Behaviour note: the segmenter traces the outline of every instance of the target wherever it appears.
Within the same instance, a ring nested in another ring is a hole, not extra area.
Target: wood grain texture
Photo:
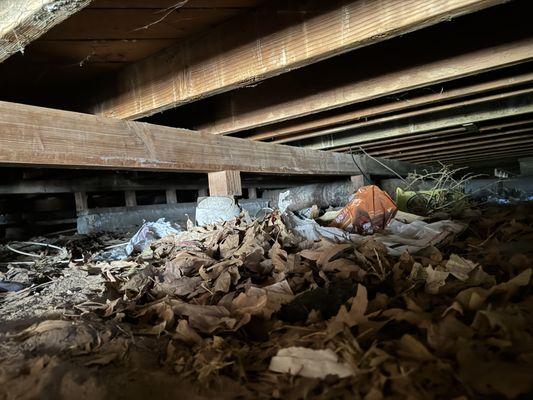
[[[202,30],[209,29],[212,25],[238,13],[239,9],[179,9],[172,11],[144,9],[99,9],[87,8],[73,16],[67,21],[49,32],[43,39],[48,40],[93,40],[126,39],[182,39]]]
[[[414,108],[454,100],[468,96],[478,95],[523,84],[529,84],[533,82],[533,71],[511,76],[449,89],[434,93],[424,94],[413,97],[404,97],[388,103],[360,107],[347,111],[338,112],[332,115],[316,117],[305,121],[300,120],[290,121],[273,126],[257,129],[254,134],[245,137],[254,140],[261,140],[279,138],[276,142],[281,143],[302,138],[299,134],[307,132],[316,132],[317,130],[357,121],[364,121],[384,114],[397,113]]]
[[[208,173],[209,190],[210,196],[242,196],[242,187],[241,183],[240,172],[235,170],[229,170],[223,171],[212,172]]]
[[[477,104],[488,104],[495,100],[512,99],[519,95],[529,93],[533,93],[533,89],[531,88],[511,90],[489,95],[481,96],[466,100],[439,105],[431,107],[426,107],[412,111],[395,113],[385,116],[363,121],[346,124],[322,130],[318,130],[298,135],[291,136],[287,138],[272,141],[271,143],[276,143],[281,144],[315,138],[322,136],[341,134],[348,131],[352,132],[359,131],[373,127],[379,127],[387,123],[392,123],[410,118],[424,118],[439,113],[441,114],[447,111],[453,112],[460,109]]]
[[[416,134],[444,129],[499,119],[513,116],[526,115],[533,112],[533,95],[530,90],[524,90],[522,94],[485,103],[462,106],[455,110],[448,110],[442,113],[429,114],[423,118],[402,120],[393,124],[385,125],[357,132],[349,132],[333,136],[308,139],[299,143],[304,147],[316,149],[336,149],[344,146],[359,145],[377,140],[406,136],[416,136]]]
[[[112,9],[121,8],[152,9],[159,8],[165,9],[174,7],[178,4],[180,9],[199,8],[249,8],[254,7],[259,4],[262,0],[186,0],[188,1],[180,0],[93,0],[93,2],[88,8],[92,8]]]
[[[295,4],[293,12],[287,11],[286,2],[270,3],[248,15],[225,23],[192,39],[179,44],[124,69],[113,85],[106,85],[107,90],[97,95],[92,106],[87,109],[92,113],[122,118],[140,118],[182,104],[239,87],[301,67],[357,48],[375,43],[457,16],[504,2],[504,0],[386,0],[377,1],[346,0],[332,2],[329,10],[309,15]],[[276,7],[285,9],[283,13],[276,13]],[[314,1],[310,1],[309,7],[313,8]]]
[[[318,151],[219,136],[138,122],[133,122],[64,111],[4,102],[0,102],[0,164],[98,168],[208,172],[226,170],[238,170],[248,172],[306,175],[353,175],[357,170],[351,157],[345,154]],[[383,167],[369,165],[369,173],[379,172]]]
[[[16,52],[23,52],[25,47],[30,43],[48,31],[53,27],[80,10],[89,4],[91,0],[5,0],[0,3],[0,63]]]
[[[328,81],[323,84],[318,83],[309,90],[310,71],[301,71],[301,75],[290,82],[284,77],[276,78],[276,82],[268,81],[252,90],[246,90],[230,93],[224,104],[217,108],[217,117],[211,121],[194,126],[197,130],[217,134],[227,134],[280,122],[378,98],[389,96],[411,90],[469,76],[533,60],[533,38],[525,38],[491,46],[487,44],[483,47],[467,52],[456,52],[448,57],[436,59],[399,68],[393,67],[379,74],[373,73],[380,65],[371,62],[367,74],[360,74],[355,65],[350,72],[350,68],[339,65],[331,78],[326,75],[322,81]],[[262,99],[276,99],[269,102]]]

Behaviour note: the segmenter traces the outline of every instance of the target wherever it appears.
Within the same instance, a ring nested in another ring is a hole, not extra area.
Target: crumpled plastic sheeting
[[[441,242],[451,235],[457,235],[466,228],[465,224],[457,221],[447,220],[443,220],[431,223],[428,223],[421,220],[417,220],[410,223],[404,223],[394,219],[382,233],[375,235],[376,240],[387,246],[388,253],[393,256],[399,256],[406,251],[408,251],[413,254],[430,246],[435,245]]]
[[[172,226],[170,222],[165,221],[165,218],[161,218],[154,222],[145,222],[133,237],[131,238],[126,246],[126,255],[130,255],[135,251],[139,251],[141,252],[155,240],[173,234],[177,234],[183,231],[178,225]]]
[[[325,227],[318,224],[315,220],[303,217],[300,217],[289,211],[288,211],[282,216],[284,224],[290,229],[296,234],[308,240],[316,241],[324,238],[330,241],[339,243],[351,241],[351,234],[341,229],[334,227]]]
[[[199,202],[196,209],[196,222],[199,226],[203,226],[216,223],[218,222],[229,221],[237,217],[241,213],[241,209],[232,197],[224,196],[212,196],[204,199]]]
[[[404,251],[408,251],[413,254],[430,246],[438,244],[451,235],[460,233],[465,229],[466,225],[458,221],[445,220],[429,223],[419,220],[414,221],[410,223],[406,223],[393,219],[389,225],[382,232],[372,235],[372,238],[386,246],[388,254],[395,256],[401,255]],[[323,238],[330,241],[338,243],[360,243],[369,237],[357,234],[351,234],[338,228],[332,227],[324,227],[318,224],[315,220],[299,217],[288,211],[283,217],[284,222],[293,232],[307,240],[317,241]]]

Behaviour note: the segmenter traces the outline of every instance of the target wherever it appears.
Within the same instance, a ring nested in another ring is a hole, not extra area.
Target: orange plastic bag
[[[370,234],[384,229],[394,217],[398,209],[396,205],[389,195],[374,185],[368,185],[360,188],[356,193],[353,199],[343,208],[335,219],[330,224],[330,226],[340,228],[347,231],[362,234]]]

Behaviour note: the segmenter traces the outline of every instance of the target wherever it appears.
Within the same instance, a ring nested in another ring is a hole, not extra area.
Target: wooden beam
[[[286,142],[295,138],[297,134],[308,132],[315,132],[320,129],[356,121],[364,121],[385,114],[398,113],[409,109],[441,103],[463,98],[509,88],[518,85],[529,84],[533,82],[533,72],[525,72],[511,76],[444,90],[433,93],[419,95],[415,97],[405,96],[389,103],[367,106],[326,116],[322,116],[304,121],[299,120],[286,122],[270,127],[264,127],[259,129],[252,135],[245,137],[254,140],[262,140],[276,138],[283,138],[278,143]]]
[[[417,155],[399,155],[397,159],[403,159],[411,161],[430,160],[439,160],[442,158],[447,159],[451,157],[459,158],[459,159],[467,157],[471,153],[475,153],[482,154],[491,150],[496,152],[499,151],[503,151],[510,148],[513,149],[522,150],[525,148],[533,146],[533,135],[529,134],[524,136],[510,139],[509,138],[499,139],[494,139],[490,141],[477,141],[479,146],[463,146],[462,148],[459,146],[449,146],[435,149],[432,153],[428,153]]]
[[[0,164],[69,167],[172,171],[208,172],[224,170],[238,170],[246,172],[303,175],[352,175],[358,171],[350,155],[325,152],[214,135],[138,122],[132,122],[65,111],[4,102],[0,102]],[[382,172],[384,168],[370,164],[369,174]]]
[[[403,149],[405,145],[413,147],[418,143],[429,143],[436,139],[444,139],[461,136],[469,135],[468,125],[455,128],[439,130],[426,133],[418,133],[414,136],[405,136],[369,142],[364,145],[365,150],[371,154],[378,155],[381,149],[394,148]],[[521,128],[529,126],[533,122],[532,118],[519,121],[485,125],[479,127],[475,126],[480,134],[501,131],[506,131],[512,128]],[[336,151],[350,151],[350,145],[343,148],[336,148]]]
[[[125,68],[112,84],[108,83],[89,108],[92,113],[128,119],[141,118],[183,104],[250,84],[358,48],[372,44],[455,17],[505,2],[505,0],[458,0],[450,1],[428,0],[383,0],[379,1],[353,0],[337,0],[330,2],[312,0],[305,2],[305,12],[299,2],[271,2],[245,16],[239,16],[202,34]]]
[[[280,144],[294,142],[322,136],[337,134],[349,131],[353,132],[356,130],[373,126],[379,126],[384,124],[402,120],[409,118],[420,117],[427,115],[439,113],[446,111],[453,112],[458,109],[477,104],[485,104],[497,100],[515,97],[520,94],[527,93],[533,93],[533,88],[527,88],[525,89],[519,89],[512,91],[508,91],[481,97],[476,97],[472,99],[449,103],[432,107],[427,107],[403,113],[400,112],[385,116],[372,119],[368,121],[360,121],[327,129],[319,130],[296,135],[285,138],[272,141],[272,143],[276,143]]]
[[[212,172],[208,174],[209,190],[210,196],[242,196],[242,191],[241,180],[239,171],[231,170]]]
[[[457,110],[427,115],[423,118],[413,119],[408,119],[394,125],[381,127],[358,132],[350,132],[331,137],[319,137],[303,141],[301,145],[308,148],[319,149],[336,149],[344,146],[359,145],[377,140],[406,136],[415,136],[416,134],[475,123],[513,116],[523,115],[533,112],[533,94],[530,92],[502,100],[497,100],[487,103],[461,107]]]
[[[5,61],[8,57],[17,52],[24,52],[24,48],[30,43],[67,18],[89,4],[92,0],[4,0],[0,2],[0,62]]]
[[[134,179],[125,177],[121,175],[85,177],[81,178],[30,180],[7,181],[0,184],[0,194],[70,193],[81,192],[97,192],[134,190],[138,191],[155,190],[198,190],[208,186],[207,177],[200,177],[196,175],[192,179],[180,173],[178,177],[159,179],[150,178]],[[277,189],[325,181],[330,178],[325,177],[301,176],[258,175],[251,177],[241,178],[243,188]]]
[[[404,156],[413,155],[417,156],[427,153],[433,153],[440,152],[448,148],[456,148],[462,150],[472,147],[476,147],[484,142],[487,143],[510,140],[509,136],[512,136],[513,139],[519,137],[528,137],[532,138],[533,128],[529,127],[521,129],[497,131],[490,133],[475,132],[461,135],[464,137],[442,138],[438,138],[416,145],[412,145],[396,146],[381,150],[369,150],[366,145],[364,150],[375,156],[387,157],[399,155]]]
[[[416,40],[399,48],[393,47],[385,51],[377,52],[369,51],[358,58],[356,53],[336,62],[312,67],[294,74],[272,79],[252,89],[245,89],[233,92],[221,99],[213,99],[211,119],[195,124],[195,129],[210,133],[224,135],[307,116],[322,112],[400,93],[522,63],[533,60],[533,37],[500,44],[490,45],[466,52],[455,50],[454,54],[439,59],[437,54],[430,60],[413,63],[405,60],[412,60],[408,49],[417,49]],[[381,60],[384,54],[397,54],[405,58],[397,62],[388,64],[386,69]],[[364,68],[356,66],[359,58],[381,61],[365,63]],[[316,76],[321,76],[321,82],[316,82]],[[402,67],[396,67],[402,63],[407,64]]]

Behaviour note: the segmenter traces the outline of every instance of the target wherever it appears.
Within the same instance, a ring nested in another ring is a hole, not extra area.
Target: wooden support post
[[[166,192],[166,200],[167,204],[173,204],[177,203],[177,199],[176,190],[174,189],[167,189]]]
[[[126,191],[124,192],[125,196],[125,199],[126,207],[133,207],[137,206],[136,195],[136,193],[137,192],[129,190],[131,191]]]
[[[242,188],[241,183],[240,172],[235,170],[224,170],[226,171],[212,172],[208,173],[208,179],[210,196],[238,196],[242,195]]]
[[[89,210],[88,209],[88,197],[86,192],[75,192],[74,194],[75,196],[75,200],[77,214],[78,213]]]
[[[251,188],[248,188],[248,198],[251,199],[257,199],[257,189],[253,187],[249,187]]]
[[[365,180],[364,176],[362,175],[354,175],[356,176],[351,176],[351,180],[354,186],[354,191],[358,191],[357,190],[365,185]],[[369,184],[369,182],[366,183],[367,184]]]

